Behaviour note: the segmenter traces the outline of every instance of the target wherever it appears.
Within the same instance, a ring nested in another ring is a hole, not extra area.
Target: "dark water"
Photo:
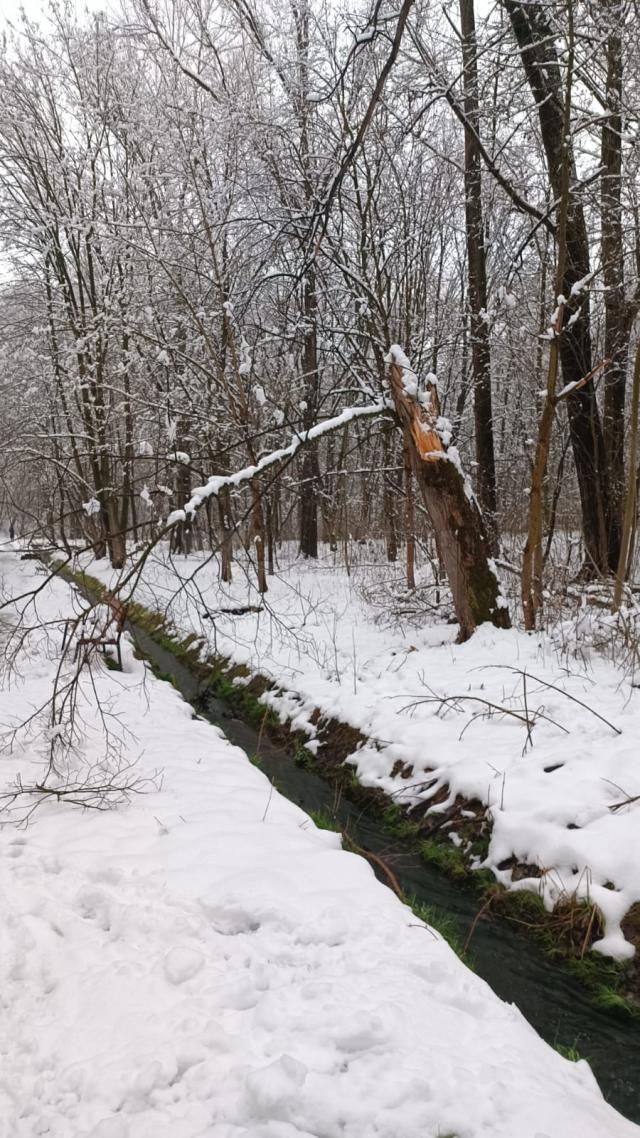
[[[519,935],[503,921],[481,920],[477,923],[471,943],[471,954],[475,970],[504,1001],[515,1003],[539,1034],[551,1044],[574,1048],[588,1060],[606,1099],[621,1113],[640,1124],[640,1021],[595,1006],[580,983],[549,962],[531,941]],[[390,839],[380,825],[320,777],[296,764],[292,754],[268,741],[250,725],[237,718],[226,702],[203,690],[201,681],[185,666],[140,629],[133,628],[134,636],[144,656],[172,680],[198,713],[222,729],[229,740],[250,755],[259,755],[261,768],[284,795],[307,811],[322,810],[329,812],[358,845],[384,857],[405,892],[455,919],[464,939],[478,914],[477,894],[419,860],[402,842]],[[389,884],[384,874],[374,866],[383,883]]]

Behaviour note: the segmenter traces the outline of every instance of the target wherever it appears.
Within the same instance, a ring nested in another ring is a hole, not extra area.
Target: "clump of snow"
[[[402,369],[402,378],[404,390],[410,397],[417,398],[419,390],[419,382],[418,378],[402,348],[399,345],[395,344],[390,347],[388,355],[384,358],[387,364],[394,364]]]
[[[580,295],[592,281],[595,274],[591,272],[574,283],[571,289],[571,296],[576,297]]]
[[[498,299],[504,306],[506,308],[513,311],[517,306],[517,298],[506,286],[500,286],[498,289]]]
[[[240,360],[238,370],[240,376],[247,376],[250,374],[252,366],[252,358],[250,348],[248,343],[244,336],[240,339]]]
[[[164,974],[169,983],[175,985],[183,984],[198,974],[204,965],[204,958],[202,952],[194,948],[175,946],[164,956],[163,967]]]

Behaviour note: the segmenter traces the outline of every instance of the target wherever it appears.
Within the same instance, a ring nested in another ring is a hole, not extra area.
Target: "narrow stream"
[[[538,1033],[550,1044],[574,1048],[589,1062],[606,1099],[631,1120],[640,1123],[640,1021],[596,1007],[578,981],[550,963],[532,942],[518,934],[504,921],[481,919],[476,926],[470,950],[475,970],[503,1000],[516,1004]],[[390,839],[379,824],[342,795],[337,799],[335,787],[296,763],[292,755],[263,737],[250,725],[240,720],[223,700],[202,689],[201,681],[185,666],[138,627],[131,628],[140,650],[161,672],[172,677],[174,683],[198,713],[223,730],[228,739],[250,755],[259,755],[261,768],[284,795],[307,811],[322,810],[331,813],[357,844],[387,859],[403,890],[455,919],[464,939],[477,915],[477,894],[421,861],[400,841]],[[377,875],[388,884],[381,870]]]

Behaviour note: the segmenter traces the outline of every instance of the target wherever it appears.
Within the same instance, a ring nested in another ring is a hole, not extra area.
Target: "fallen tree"
[[[131,581],[133,588],[152,549],[177,526],[189,523],[203,504],[229,488],[253,483],[269,469],[283,467],[307,444],[358,419],[393,414],[404,434],[405,450],[411,463],[435,536],[440,558],[447,574],[459,627],[459,641],[466,641],[480,624],[488,622],[501,629],[510,628],[509,609],[501,591],[495,565],[489,555],[490,545],[482,514],[455,447],[449,445],[450,426],[440,415],[435,376],[422,389],[401,348],[393,345],[387,358],[390,395],[374,403],[345,409],[339,414],[295,435],[288,445],[263,456],[254,464],[228,475],[215,475],[193,491],[188,502],[170,514],[161,530],[145,548],[114,591],[114,597]]]
[[[489,539],[482,515],[469,482],[464,474],[457,450],[449,445],[449,423],[441,418],[435,376],[421,392],[418,379],[400,348],[393,345],[387,359],[389,370],[389,383],[395,412],[402,428],[415,475],[434,533],[440,557],[447,573],[459,626],[459,641],[467,640],[479,624],[489,622],[502,629],[510,628],[508,607],[502,594],[494,563],[489,556]]]

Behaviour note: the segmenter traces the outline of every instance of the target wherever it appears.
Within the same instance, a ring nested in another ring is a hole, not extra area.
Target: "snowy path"
[[[209,725],[195,719],[172,688],[149,677],[126,650],[124,676],[94,670],[99,697],[137,737],[128,744],[141,772],[164,771],[163,786],[110,813],[84,813],[62,805],[45,806],[24,832],[5,825],[0,832],[1,947],[0,1134],[7,1138],[418,1138],[633,1138],[640,1130],[605,1105],[585,1064],[569,1064],[541,1041],[516,1010],[504,1004],[381,884],[364,861],[339,849],[337,835],[317,830],[303,812],[274,792],[263,774]],[[56,663],[40,647],[31,658],[23,683],[0,694],[0,720],[5,727],[45,697]],[[5,782],[39,762],[41,739],[36,736],[0,759]],[[42,596],[41,611],[49,614],[70,600],[59,582]],[[85,758],[98,759],[98,735],[89,734]],[[20,566],[21,585],[34,571]],[[16,581],[18,569],[0,565]]]

